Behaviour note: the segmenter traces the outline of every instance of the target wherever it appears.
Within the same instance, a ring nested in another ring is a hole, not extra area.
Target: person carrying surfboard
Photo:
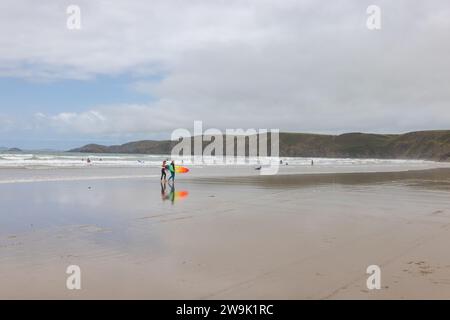
[[[175,163],[172,159],[170,166],[169,164],[168,169],[171,175],[170,176],[168,180],[168,181],[172,180],[174,183],[175,176],[176,166],[175,168]]]
[[[161,179],[159,180],[163,181],[162,180],[166,181],[166,160],[164,160],[162,164],[161,171]]]

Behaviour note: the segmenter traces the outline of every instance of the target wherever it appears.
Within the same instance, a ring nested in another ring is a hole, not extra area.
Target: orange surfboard
[[[185,167],[181,166],[175,166],[176,173],[185,173],[189,172],[189,169]]]

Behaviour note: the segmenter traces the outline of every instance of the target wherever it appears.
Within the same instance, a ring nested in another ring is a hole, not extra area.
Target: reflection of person
[[[175,201],[175,188],[174,184],[169,184],[170,189],[169,198],[172,203],[173,205]]]
[[[159,180],[163,181],[162,180],[166,181],[166,160],[164,160],[162,164],[161,171],[161,179]]]
[[[163,181],[160,182],[161,186],[161,198],[164,203],[167,199],[168,200],[172,203],[172,206],[176,201],[184,199],[190,194],[187,190],[177,191],[176,192],[174,183]],[[168,192],[167,190],[167,185],[169,188]]]
[[[162,200],[166,200],[167,197],[166,192],[166,181],[162,182],[161,180],[161,196]]]
[[[168,168],[170,172],[171,175],[170,176],[168,180],[168,181],[172,180],[172,182],[174,182],[175,176],[175,163],[172,159],[171,163]]]
[[[175,190],[175,186],[174,185],[170,183],[168,184],[170,189],[169,193],[166,192],[167,185],[166,181],[162,182],[161,183],[161,198],[163,201],[170,200],[172,204],[174,204],[176,196]]]

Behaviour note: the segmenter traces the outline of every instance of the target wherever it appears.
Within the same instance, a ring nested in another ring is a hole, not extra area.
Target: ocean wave
[[[147,155],[97,154],[93,155],[85,154],[57,153],[40,153],[12,154],[8,153],[6,154],[0,154],[0,167],[53,167],[57,168],[62,167],[84,167],[88,166],[101,167],[151,167],[160,166],[162,161],[172,157],[169,155]],[[177,163],[189,166],[202,165],[213,165],[217,166],[236,165],[276,164],[282,159],[282,165],[297,166],[311,166],[311,161],[314,161],[314,166],[323,167],[331,166],[335,167],[358,166],[400,166],[404,164],[411,166],[423,166],[434,163],[433,161],[419,160],[385,159],[362,159],[340,158],[315,158],[293,157],[269,158],[261,159],[254,157],[238,157],[228,158],[223,163],[222,158],[210,157],[203,157],[203,162],[196,162],[194,158],[190,156],[188,157],[174,157]],[[90,164],[86,161],[90,158]]]

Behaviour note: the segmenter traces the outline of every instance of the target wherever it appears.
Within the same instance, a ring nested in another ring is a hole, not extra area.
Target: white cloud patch
[[[78,1],[82,15],[82,31],[69,31],[65,27],[67,1],[42,1],[34,5],[28,1],[7,0],[0,3],[0,75],[35,79],[86,78],[104,75],[131,73],[144,77],[165,72],[162,81],[137,81],[132,87],[136,90],[150,93],[157,101],[144,105],[103,106],[81,113],[67,112],[51,115],[38,115],[35,120],[41,125],[61,130],[92,134],[151,133],[192,126],[193,120],[203,120],[208,127],[279,128],[283,130],[319,132],[368,131],[403,131],[449,127],[450,121],[450,41],[450,5],[447,0],[425,1],[378,1],[382,15],[382,30],[370,32],[366,27],[366,9],[370,1],[332,1],[204,0],[185,1],[165,0],[141,1]]]
[[[47,115],[40,113],[35,115],[35,122],[38,127],[51,127],[61,132],[67,133],[74,132],[85,134],[93,134],[104,135],[111,134],[116,135],[122,133],[125,135],[131,134],[154,133],[171,130],[176,123],[180,125],[184,122],[179,120],[179,115],[172,112],[173,109],[169,106],[156,108],[144,105],[122,105],[106,107],[79,113],[60,113],[56,115]]]
[[[14,120],[9,117],[5,115],[0,114],[0,131],[9,131],[14,125]]]

